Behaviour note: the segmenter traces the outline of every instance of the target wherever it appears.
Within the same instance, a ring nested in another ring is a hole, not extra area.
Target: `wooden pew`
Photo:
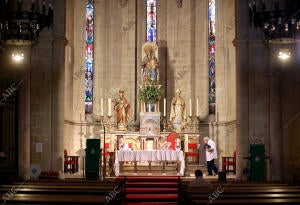
[[[16,183],[12,185],[0,185],[0,200],[4,195],[7,199],[5,204],[77,204],[104,204],[108,200],[116,202],[110,204],[118,204],[117,201],[119,200],[118,196],[114,194],[115,190],[119,190],[122,185],[119,181],[109,181],[111,182],[91,183],[69,183],[61,182],[56,184],[54,183],[37,183],[28,182],[24,183]],[[13,194],[8,195],[10,190],[13,190]]]
[[[182,195],[181,200],[186,202],[189,204],[207,204],[209,203],[218,204],[269,204],[273,203],[278,204],[282,203],[287,204],[300,204],[300,191],[299,187],[295,186],[291,186],[276,184],[252,184],[248,186],[250,184],[228,184],[224,183],[223,185],[214,184],[214,187],[210,188],[189,188],[185,185],[181,185],[181,193]]]

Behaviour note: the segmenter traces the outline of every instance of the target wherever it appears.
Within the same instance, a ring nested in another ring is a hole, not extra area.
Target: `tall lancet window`
[[[146,40],[152,42],[152,41],[156,41],[157,33],[157,23],[156,6],[156,0],[147,0],[147,34]]]
[[[216,18],[215,11],[215,0],[209,0],[208,18],[209,24],[209,37],[208,41],[209,47],[209,110],[210,114],[214,114],[215,113],[216,95],[216,91],[215,78],[216,80],[215,71],[215,66],[216,68],[215,59],[215,52],[216,48],[215,43],[215,31],[216,33],[215,26],[215,16]]]
[[[94,63],[94,0],[86,0],[86,16],[85,47],[85,75],[84,84],[85,106],[85,113],[88,114],[93,112],[93,85]]]

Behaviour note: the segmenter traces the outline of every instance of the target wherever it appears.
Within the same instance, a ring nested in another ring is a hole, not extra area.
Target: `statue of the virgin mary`
[[[141,76],[142,84],[157,84],[157,83],[159,79],[158,65],[157,54],[158,56],[157,46],[155,42],[148,42],[144,44],[142,49],[143,51],[142,55],[143,59],[141,65]]]

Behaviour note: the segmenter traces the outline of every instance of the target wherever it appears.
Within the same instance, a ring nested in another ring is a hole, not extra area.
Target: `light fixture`
[[[300,33],[300,23],[299,25],[300,17],[300,1],[293,1],[289,0],[284,4],[280,4],[279,0],[274,0],[274,4],[267,9],[265,1],[258,2],[254,0],[249,5],[249,13],[250,23],[257,28],[260,28],[264,35],[265,40],[267,41],[275,39],[286,38],[295,39],[297,33]]]
[[[4,42],[9,45],[26,45],[36,43],[38,40],[39,34],[42,29],[46,27],[51,28],[53,23],[53,7],[50,2],[47,9],[45,0],[32,0],[31,3],[28,1],[16,0],[12,0],[8,1],[6,0],[2,2],[0,10],[0,40]],[[30,7],[30,10],[22,10],[22,6],[26,8]],[[16,7],[12,6],[16,5]]]
[[[11,58],[12,56],[12,60],[18,63],[24,60],[24,53],[19,51],[17,52],[13,52]]]
[[[290,58],[291,56],[291,54],[289,50],[280,50],[278,53],[278,58],[283,59],[281,60],[286,60]]]

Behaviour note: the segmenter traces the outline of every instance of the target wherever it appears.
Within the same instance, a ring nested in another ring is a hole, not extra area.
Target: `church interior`
[[[300,0],[295,0],[0,0],[0,204],[162,204],[300,204]]]

